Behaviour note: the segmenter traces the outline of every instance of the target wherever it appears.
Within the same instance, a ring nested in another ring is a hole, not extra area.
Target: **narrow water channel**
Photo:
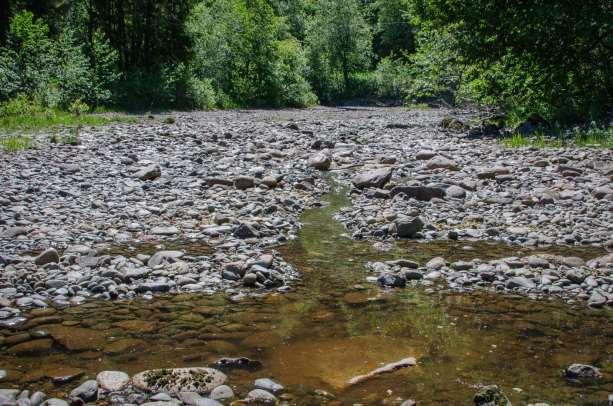
[[[302,405],[335,404],[398,404],[400,399],[414,399],[425,404],[469,405],[478,384],[499,384],[514,404],[545,402],[552,404],[606,405],[608,394],[613,392],[613,327],[611,310],[589,310],[582,304],[574,307],[556,300],[534,299],[483,292],[463,293],[415,288],[385,292],[365,281],[364,261],[405,257],[423,263],[438,254],[449,260],[478,258],[487,259],[517,254],[505,246],[487,243],[449,243],[398,244],[389,252],[378,251],[369,243],[349,240],[342,225],[332,219],[334,212],[349,204],[341,190],[329,194],[326,206],[305,211],[299,238],[280,248],[281,254],[301,272],[302,278],[290,293],[269,295],[232,302],[227,295],[179,295],[127,302],[94,302],[61,311],[37,310],[26,327],[32,335],[50,333],[56,338],[52,348],[14,354],[5,349],[0,354],[1,367],[8,370],[8,380],[3,386],[29,387],[60,395],[70,391],[79,381],[108,369],[136,373],[149,368],[208,365],[222,356],[245,356],[263,362],[259,371],[230,370],[229,383],[237,386],[237,393],[245,394],[255,378],[270,377],[285,385],[293,403]],[[581,387],[569,386],[562,377],[563,367],[576,362],[598,365],[606,378],[597,386]],[[382,365],[410,356],[417,357],[418,365],[351,386],[346,381]],[[80,373],[80,378],[66,384],[54,384],[51,379]]]

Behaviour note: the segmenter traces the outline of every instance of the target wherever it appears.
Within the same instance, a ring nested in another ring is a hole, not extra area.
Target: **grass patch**
[[[429,104],[425,103],[412,103],[406,105],[406,108],[410,110],[428,110],[432,108]]]
[[[27,136],[20,136],[14,135],[12,136],[0,136],[0,148],[7,153],[12,153],[23,150],[33,148],[33,142],[31,138]]]
[[[532,136],[525,136],[520,134],[516,134],[502,140],[503,145],[508,148],[525,148],[529,147],[536,148],[550,148],[573,147],[592,147],[613,149],[613,127],[602,128],[602,127],[591,126],[587,128],[577,128],[552,136],[547,136],[542,131]]]
[[[573,140],[576,146],[597,146],[599,147],[613,149],[613,125],[606,128],[591,127],[586,130],[576,130],[574,133]]]
[[[118,122],[135,122],[135,118],[119,114],[73,114],[68,112],[58,111],[47,111],[26,115],[16,115],[0,116],[0,129],[9,130],[33,130],[51,127],[64,126],[92,126],[103,125]]]

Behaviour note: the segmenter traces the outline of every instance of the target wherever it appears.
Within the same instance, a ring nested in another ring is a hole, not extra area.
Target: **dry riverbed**
[[[96,368],[75,366],[63,375],[49,366],[38,379],[23,378],[24,371],[7,371],[14,387],[35,387],[32,383],[54,378],[58,385],[83,383],[75,393],[46,391],[74,402],[103,398],[113,403],[216,404],[238,398],[300,402],[303,395],[279,387],[268,375],[298,385],[277,354],[266,354],[262,379],[248,386],[246,376],[229,376],[240,385],[231,389],[213,357],[258,357],[252,346],[242,345],[249,322],[229,330],[228,323],[202,328],[205,318],[233,313],[226,306],[277,295],[294,295],[301,304],[323,282],[327,295],[340,296],[347,306],[361,306],[394,289],[469,295],[472,290],[566,300],[565,306],[598,307],[607,321],[613,299],[612,209],[613,152],[595,149],[505,149],[497,140],[481,137],[461,126],[443,129],[440,122],[451,115],[469,124],[477,114],[463,111],[367,108],[349,109],[320,108],[303,110],[178,113],[167,123],[157,120],[82,129],[79,146],[53,144],[41,133],[34,149],[0,157],[0,321],[6,362],[27,364],[28,357],[60,353],[70,362],[69,354],[99,351],[111,360],[154,346],[155,336],[165,339],[180,333],[174,328],[158,330],[170,320],[177,320],[185,332],[197,328],[212,341],[219,341],[215,350],[207,349],[209,370],[187,371],[197,383],[175,388],[184,371],[147,373],[131,379],[116,370],[87,381]],[[348,380],[372,389],[381,370],[397,377],[396,369],[421,369],[421,343],[381,357],[390,342],[368,337],[357,347],[372,351],[373,360],[337,376],[322,369],[322,393],[308,394],[333,403],[334,391],[344,391],[353,402],[373,395],[344,387]],[[121,338],[97,336],[94,313],[75,320],[68,311],[71,306],[108,301],[154,300],[154,296],[217,294],[224,295],[222,310],[206,304],[202,311],[173,310],[167,321],[147,305],[137,305],[136,313],[155,317],[154,321],[130,318],[131,310],[105,324]],[[310,231],[299,236],[305,209],[321,207],[323,195],[338,184],[333,210],[311,221]],[[16,390],[0,393],[8,402],[42,403],[41,396]],[[334,257],[338,264],[321,266],[341,279],[326,283],[326,272],[303,276],[318,258],[324,262]],[[600,371],[578,369],[582,385],[602,379]],[[303,247],[328,237],[333,240],[324,253]],[[338,309],[326,305],[313,316],[332,321]],[[135,364],[144,369],[170,366],[155,357]],[[264,316],[250,315],[262,330],[272,323],[267,308]],[[286,358],[297,357],[293,349],[306,345],[301,341],[287,351]],[[327,229],[333,217],[345,227]],[[351,257],[348,247],[369,252]],[[187,353],[171,366],[186,366]],[[340,271],[350,261],[358,271]],[[262,348],[278,345],[262,339]],[[329,342],[329,352],[343,345]],[[497,391],[486,386],[483,397]],[[104,362],[107,367],[125,362]]]

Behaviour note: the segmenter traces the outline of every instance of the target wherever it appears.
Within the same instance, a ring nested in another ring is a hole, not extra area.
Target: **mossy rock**
[[[474,397],[474,402],[476,406],[511,406],[511,402],[509,400],[504,394],[500,388],[496,385],[489,385],[483,387],[478,390]]]
[[[164,369],[148,370],[135,375],[132,380],[134,386],[142,390],[154,393],[165,392],[173,394],[177,394],[181,392],[196,392],[200,394],[206,394],[216,387],[223,384],[227,378],[225,374],[215,369],[202,367],[196,367],[192,368],[184,368]]]

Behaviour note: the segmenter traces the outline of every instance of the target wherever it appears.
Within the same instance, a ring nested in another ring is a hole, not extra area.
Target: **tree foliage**
[[[306,62],[299,43],[292,39],[283,40],[287,35],[270,5],[266,0],[218,0],[207,3],[201,3],[194,8],[187,22],[187,30],[193,42],[193,74],[201,80],[210,80],[218,94],[220,105],[290,105],[303,106],[314,101],[310,88],[303,75],[306,70]]]
[[[566,120],[597,113],[603,110],[613,98],[613,3],[604,1],[588,0],[582,2],[531,0],[512,2],[497,0],[478,0],[467,2],[456,0],[413,0],[411,4],[415,22],[421,31],[429,32],[433,41],[440,41],[440,36],[452,35],[454,43],[453,48],[445,49],[447,53],[456,53],[468,71],[461,84],[475,100],[498,104],[523,116],[537,114],[545,118]]]
[[[552,121],[590,120],[611,111],[613,84],[613,3],[595,0],[581,2],[533,0],[512,1],[499,0],[226,0],[0,0],[0,103],[15,99],[14,107],[30,103],[66,109],[80,103],[142,109],[175,107],[200,108],[243,106],[305,106],[316,102],[333,103],[350,98],[376,98],[414,102],[476,103],[496,106],[506,111],[512,122],[536,116]]]
[[[361,12],[359,3],[355,0],[320,0],[315,12],[308,22],[306,34],[306,41],[311,71],[310,79],[318,95],[328,101],[348,92],[351,86],[350,79],[356,73],[365,71],[370,67],[372,36],[371,30]]]

